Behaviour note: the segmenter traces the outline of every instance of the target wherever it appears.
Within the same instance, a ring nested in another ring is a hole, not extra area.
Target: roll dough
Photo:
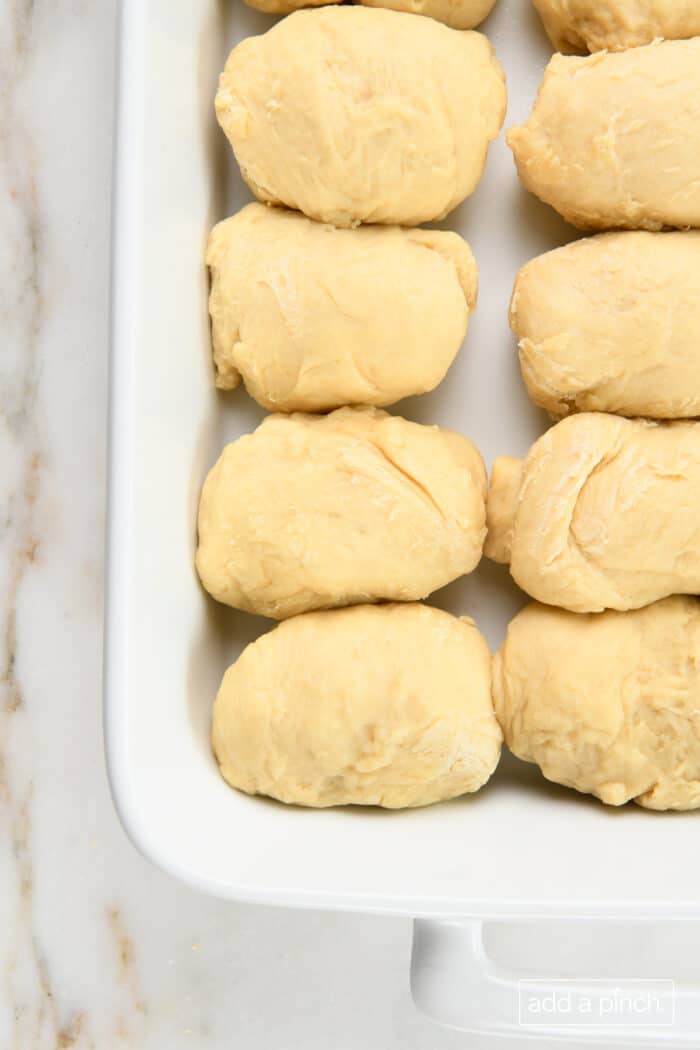
[[[214,706],[213,745],[223,775],[230,784],[250,794],[264,794],[285,802],[317,807],[348,804],[376,805],[391,808],[421,806],[477,790],[488,780],[499,759],[502,736],[494,715],[490,692],[491,659],[488,647],[473,622],[420,604],[392,604],[310,613],[289,620],[254,642],[226,672]]]
[[[255,432],[228,445],[205,481],[200,504],[197,567],[204,586],[216,599],[249,612],[280,619],[312,609],[385,599],[410,600],[423,597],[475,568],[480,559],[485,532],[486,473],[480,454],[467,439],[453,432],[406,421],[371,408],[342,409],[327,416],[269,416]]]
[[[475,28],[490,14],[496,0],[359,0],[364,6],[386,8],[431,17],[453,28],[461,30]],[[302,8],[322,6],[334,0],[245,0],[248,5],[258,10],[273,14],[286,14]]]
[[[528,123],[510,129],[507,135],[523,185],[574,225],[583,229],[689,227],[700,226],[700,38],[686,41],[667,41],[615,54],[601,53],[585,58],[554,56],[548,66]]]
[[[630,231],[600,235],[575,242],[534,259],[522,268],[516,280],[510,310],[510,324],[519,341],[519,355],[523,378],[533,401],[556,418],[574,411],[605,411],[627,415],[670,419],[700,417],[700,231],[656,233]]]
[[[657,424],[604,414],[585,413],[562,420],[535,443],[524,462],[507,458],[494,462],[488,508],[488,535],[484,553],[489,557],[510,564],[511,574],[521,588],[537,600],[578,612],[635,609],[674,593],[691,594],[700,592],[700,424],[687,422]]]
[[[648,44],[659,38],[682,39],[700,35],[700,4],[696,0],[584,0],[533,0],[555,49],[562,52],[574,52],[608,50],[615,51]]]
[[[220,80],[216,101],[217,117],[232,146],[246,183],[261,201],[293,207],[315,219],[341,226],[366,222],[411,225],[443,217],[474,190],[483,171],[488,144],[498,135],[505,115],[506,95],[503,73],[486,38],[479,33],[454,31],[432,20],[393,11],[334,6],[292,13],[262,36],[246,38],[232,51]]]
[[[296,213],[255,203],[213,228],[206,257],[212,273],[210,307],[217,385],[228,390],[238,385],[241,373],[249,393],[265,408],[283,411],[318,411],[353,403],[383,405],[433,389],[440,382],[460,348],[466,332],[469,314],[476,304],[478,278],[476,264],[468,245],[456,233],[382,226],[340,229],[316,223]]]
[[[671,597],[635,612],[608,612],[583,616],[536,604],[529,605],[510,622],[505,643],[494,659],[493,690],[495,709],[509,747],[521,759],[538,764],[549,780],[595,795],[610,805],[620,805],[632,799],[648,809],[700,809],[700,606],[695,598]]]

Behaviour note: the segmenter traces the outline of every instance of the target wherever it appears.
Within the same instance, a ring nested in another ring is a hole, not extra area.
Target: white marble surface
[[[282,911],[231,905],[198,896],[155,871],[136,854],[120,827],[109,797],[102,750],[100,690],[111,143],[115,33],[115,0],[0,0],[0,461],[2,465],[0,528],[0,822],[0,1049],[5,1050],[184,1050],[188,1048],[252,1050],[412,1048],[439,1050],[497,1045],[436,1028],[413,1009],[407,985],[411,924],[405,921]]]

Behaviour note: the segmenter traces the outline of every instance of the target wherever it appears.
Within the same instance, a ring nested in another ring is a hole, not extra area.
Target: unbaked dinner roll
[[[488,647],[473,622],[420,604],[394,604],[310,613],[290,619],[248,646],[226,673],[214,705],[213,746],[225,780],[244,792],[271,796],[284,802],[317,807],[350,804],[374,805],[392,808],[421,806],[476,791],[488,780],[499,759],[502,738],[490,698],[491,659]]]
[[[674,593],[693,594],[700,592],[700,423],[681,422],[660,424],[624,419],[613,415],[583,413],[561,421],[536,442],[523,462],[505,457],[494,462],[488,508],[488,532],[485,555],[510,565],[510,572],[520,587],[537,600],[578,612],[634,609]]]
[[[486,473],[480,453],[465,437],[447,430],[416,424],[372,408],[342,409],[327,416],[270,415],[255,432],[228,445],[207,477],[200,502],[197,565],[203,585],[218,600],[247,611],[279,619],[312,609],[386,599],[411,600],[423,597],[476,567],[480,560],[485,532]]]
[[[449,29],[437,22],[394,11],[335,6],[295,12],[261,36],[247,38],[232,51],[221,76],[216,101],[217,118],[230,141],[246,182],[261,201],[288,205],[318,220],[346,227],[360,222],[411,225],[443,217],[474,190],[482,173],[489,143],[498,135],[505,115],[506,95],[503,72],[487,39],[482,34]]]
[[[695,598],[671,597],[635,612],[608,612],[583,616],[534,603],[526,607],[511,621],[505,642],[493,661],[493,692],[495,708],[509,748],[521,759],[538,764],[547,779],[595,795],[607,804],[620,805],[632,799],[651,810],[688,810],[700,808],[700,606]]]
[[[341,229],[316,223],[295,212],[254,203],[213,228],[206,257],[212,273],[210,307],[217,385],[228,390],[238,385],[241,375],[250,394],[263,406],[278,411],[319,411],[347,404],[384,405],[432,389],[441,381],[464,340],[470,311],[475,308],[478,282],[476,263],[467,243],[456,233],[382,226]]]
[[[600,0],[533,0],[555,49],[562,52],[577,52],[607,50],[616,51],[651,43],[657,38],[681,39],[700,35],[700,3],[695,0]]]
[[[519,341],[519,355],[523,378],[533,401],[556,418],[575,411],[607,411],[627,415],[670,419],[700,416],[700,231],[657,233],[631,231],[598,235],[558,248],[527,263],[517,276],[510,308],[510,324]]]
[[[462,30],[474,28],[486,18],[493,8],[495,0],[359,0],[364,6],[386,8],[431,17],[453,28]],[[335,0],[245,0],[248,5],[258,10],[273,14],[287,14],[300,8],[323,6]]]
[[[525,125],[509,129],[507,140],[514,153],[519,175],[525,186],[574,225],[584,229],[688,227],[700,226],[700,120],[697,112],[700,95],[700,37],[685,41],[668,41],[613,54],[603,52],[586,58],[554,56],[549,64],[530,118]]]

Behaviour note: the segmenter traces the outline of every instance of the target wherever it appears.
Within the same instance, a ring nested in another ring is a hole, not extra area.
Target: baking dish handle
[[[608,1046],[700,1047],[700,985],[647,980],[590,980],[541,978],[530,972],[506,969],[492,960],[485,950],[481,920],[440,921],[416,919],[414,925],[411,971],[411,989],[415,1005],[435,1021],[473,1033],[591,1043]],[[628,1020],[636,1008],[645,1019],[633,1024]]]

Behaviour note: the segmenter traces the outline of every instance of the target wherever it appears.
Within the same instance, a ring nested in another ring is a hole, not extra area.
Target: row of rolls
[[[213,745],[224,778],[238,790],[312,808],[356,804],[398,808],[423,806],[477,791],[489,780],[499,761],[503,738],[515,756],[538,765],[548,780],[591,794],[616,807],[632,800],[650,810],[690,810],[700,808],[700,736],[697,731],[700,651],[700,611],[696,600],[677,596],[633,612],[583,616],[536,603],[526,606],[510,623],[505,642],[493,658],[475,623],[421,603],[396,603],[311,612],[288,619],[247,647],[225,674],[213,708]]]
[[[650,43],[658,39],[682,39],[700,35],[700,11],[695,0],[606,0],[602,3],[598,0],[532,0],[555,50],[564,53],[593,52],[604,50],[617,51]],[[428,16],[456,29],[473,29],[486,19],[494,7],[495,0],[359,0],[370,7],[379,7]],[[337,0],[246,0],[249,6],[269,14],[288,14],[301,8],[324,6]]]
[[[296,11],[262,35],[244,40],[229,55],[216,96],[216,115],[235,153],[244,179],[259,201],[296,210],[315,220],[343,228],[365,223],[410,226],[443,218],[474,191],[483,172],[488,146],[499,134],[506,112],[506,78],[487,38],[480,32],[453,30],[435,20],[393,11],[346,5]],[[699,154],[700,35],[684,39],[665,39],[619,51],[598,51],[588,56],[555,54],[548,65],[527,123],[509,128],[507,139],[523,184],[575,226],[587,230],[688,228],[700,226]],[[620,0],[620,6],[637,7],[637,0]]]
[[[612,48],[586,58],[554,56],[528,122],[507,134],[523,184],[575,225],[600,233],[530,261],[517,276],[509,311],[526,388],[556,422],[522,461],[503,456],[494,463],[490,486],[480,451],[463,435],[389,415],[383,407],[439,385],[462,344],[477,297],[478,269],[468,244],[455,233],[413,228],[446,215],[475,189],[506,112],[505,78],[486,36],[470,31],[492,4],[426,0],[419,10],[434,17],[350,6],[299,11],[233,49],[220,80],[216,114],[257,202],[216,226],[209,239],[210,307],[217,386],[229,390],[241,383],[270,414],[256,430],[227,446],[205,480],[199,508],[196,568],[207,592],[229,606],[284,622],[247,647],[225,676],[214,705],[213,745],[223,776],[239,790],[304,805],[418,806],[476,791],[491,777],[504,740],[517,756],[538,764],[548,778],[618,805],[633,799],[650,809],[700,809],[700,614],[694,595],[700,591],[700,379],[697,349],[700,297],[700,183],[700,39],[655,40],[658,35],[690,36],[692,18],[673,21],[664,2],[606,4],[607,20],[587,0],[536,0],[550,37],[568,50]],[[432,592],[475,569],[483,554],[505,565],[533,602],[515,617],[495,658],[474,623],[420,603]]]
[[[553,426],[535,443],[524,460],[501,456],[494,462],[488,497],[486,468],[478,450],[465,436],[442,428],[414,423],[371,407],[345,407],[326,415],[270,414],[255,431],[227,445],[207,477],[200,500],[196,564],[205,589],[222,603],[252,613],[280,620],[307,611],[369,601],[416,601],[476,569],[484,551],[492,560],[509,565],[513,579],[531,598],[575,612],[628,611],[671,595],[700,593],[700,422],[657,423],[600,413],[578,413]]]

